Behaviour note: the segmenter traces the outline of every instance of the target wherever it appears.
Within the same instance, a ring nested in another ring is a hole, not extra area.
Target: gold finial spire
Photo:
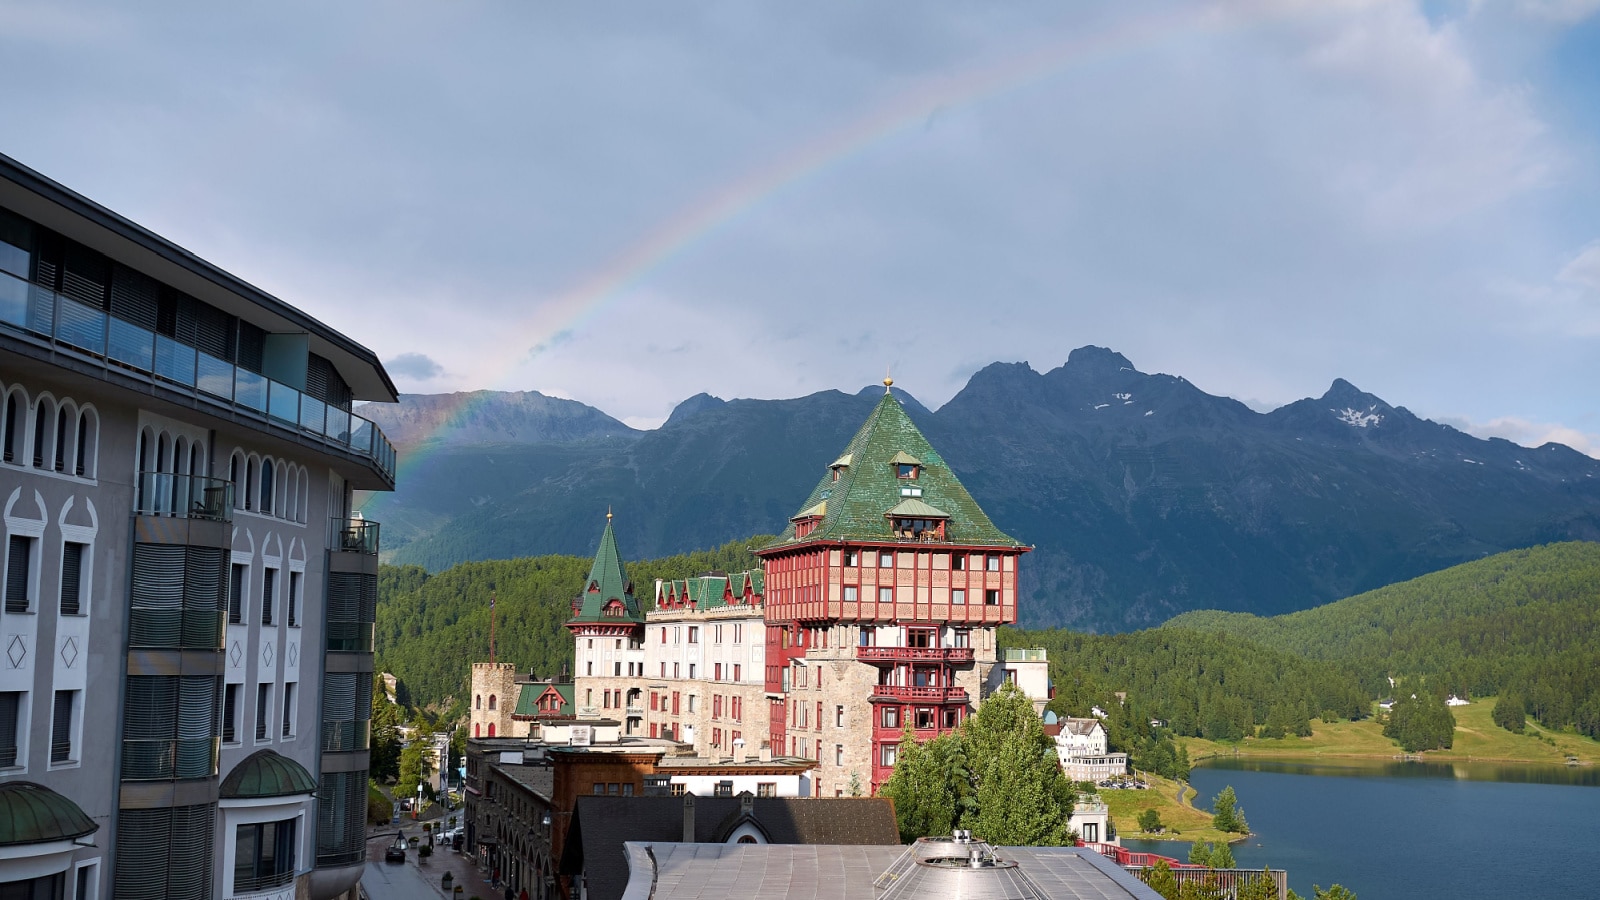
[[[884,385],[886,390],[886,394],[890,393],[894,381],[890,374],[889,367],[886,366],[886,375],[882,382]]]
[[[606,516],[608,523],[612,520],[613,516],[612,509],[610,505],[608,505],[608,510]]]

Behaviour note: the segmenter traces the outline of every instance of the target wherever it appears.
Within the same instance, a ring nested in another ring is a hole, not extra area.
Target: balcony
[[[357,518],[335,518],[330,532],[334,535],[334,549],[340,552],[357,553],[372,556],[378,555],[380,526],[378,522]]]
[[[227,480],[205,476],[152,472],[142,472],[139,476],[135,510],[137,515],[182,517],[231,523],[234,507],[233,485]]]
[[[310,396],[301,391],[110,315],[106,312],[8,274],[0,272],[0,326],[45,340],[59,349],[148,377],[151,382],[215,403],[369,461],[391,485],[395,476],[396,455],[393,446],[373,422]]]
[[[967,703],[968,696],[964,688],[949,686],[920,686],[886,685],[879,684],[874,687],[870,701],[884,701],[939,704],[948,703]]]
[[[626,708],[626,715],[629,717],[642,717],[644,714],[644,708],[640,705],[628,705]]]
[[[875,663],[909,663],[914,662],[951,664],[956,665],[969,664],[974,660],[973,650],[969,647],[889,647],[867,646],[856,648],[856,658],[861,661]]]

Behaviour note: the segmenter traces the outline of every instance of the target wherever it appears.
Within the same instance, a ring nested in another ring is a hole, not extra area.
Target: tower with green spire
[[[908,725],[921,740],[956,728],[975,708],[997,670],[996,629],[1017,620],[1017,564],[1030,547],[998,529],[914,423],[885,378],[885,394],[842,453],[830,463],[776,542],[759,551],[766,569],[767,691],[771,701],[770,742],[774,751],[819,759],[818,781],[825,792],[858,776],[876,790],[892,771],[895,751]]]
[[[572,618],[565,624],[574,637],[574,694],[580,718],[609,718],[613,709],[620,713],[630,704],[622,701],[623,691],[619,681],[620,677],[642,675],[645,615],[635,597],[618,549],[612,523],[612,513],[607,511],[605,525],[587,581],[572,601]],[[638,690],[630,690],[628,696],[635,696]]]

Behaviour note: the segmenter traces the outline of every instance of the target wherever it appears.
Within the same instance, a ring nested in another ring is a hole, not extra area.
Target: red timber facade
[[[1018,561],[1029,548],[998,531],[910,420],[898,400],[888,391],[843,454],[835,460],[780,539],[760,552],[766,571],[766,682],[773,753],[818,759],[819,794],[875,791],[889,776],[906,727],[922,740],[957,728],[986,692],[997,660],[996,627],[1016,621]]]

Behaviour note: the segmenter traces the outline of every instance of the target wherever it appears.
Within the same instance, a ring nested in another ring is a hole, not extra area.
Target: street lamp
[[[413,810],[414,814],[414,820],[420,818],[420,812],[422,807],[423,797],[423,784],[419,781],[417,792],[417,800]]]

